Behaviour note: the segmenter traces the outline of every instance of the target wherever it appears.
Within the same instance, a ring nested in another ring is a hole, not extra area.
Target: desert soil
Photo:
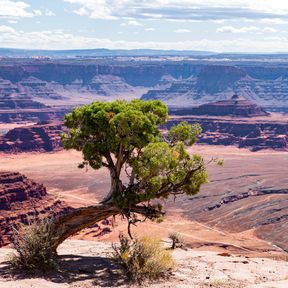
[[[162,288],[171,287],[186,288],[190,287],[199,288],[211,287],[220,288],[240,288],[244,287],[255,288],[288,288],[288,282],[287,278],[288,268],[288,262],[273,259],[261,258],[252,258],[239,255],[232,255],[228,253],[220,254],[219,252],[197,251],[190,249],[179,249],[173,250],[173,256],[177,264],[169,280],[158,283],[147,283],[144,287]],[[22,274],[11,274],[7,265],[6,260],[13,251],[10,249],[4,248],[0,249],[0,288],[39,288],[69,288],[116,287],[136,287],[136,285],[129,286],[126,279],[119,268],[111,260],[111,243],[106,243],[78,240],[68,240],[59,247],[59,253],[61,261],[60,268],[60,272],[49,273],[44,275],[38,275],[30,276]]]

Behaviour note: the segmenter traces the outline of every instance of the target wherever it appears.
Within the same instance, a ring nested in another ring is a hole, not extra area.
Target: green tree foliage
[[[161,133],[160,127],[168,121],[168,108],[160,101],[148,101],[135,100],[131,101],[98,102],[75,109],[65,117],[65,124],[69,129],[63,137],[63,142],[66,149],[75,149],[83,153],[83,161],[78,167],[83,168],[89,166],[96,170],[104,166],[110,171],[111,184],[110,191],[102,203],[113,203],[128,213],[132,207],[139,203],[147,202],[147,207],[156,208],[148,203],[154,199],[165,199],[172,195],[184,194],[193,195],[199,191],[201,185],[207,181],[207,171],[202,157],[198,154],[190,155],[187,150],[187,146],[193,145],[201,130],[200,125],[189,125],[186,121],[172,127],[167,133]]]

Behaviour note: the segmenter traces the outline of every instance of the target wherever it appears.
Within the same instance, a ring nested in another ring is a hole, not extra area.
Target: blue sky
[[[49,49],[116,48],[128,49],[139,48],[216,51],[217,52],[288,52],[288,1],[282,0],[171,0],[46,0],[23,0],[19,1],[5,0],[0,0],[0,47]]]

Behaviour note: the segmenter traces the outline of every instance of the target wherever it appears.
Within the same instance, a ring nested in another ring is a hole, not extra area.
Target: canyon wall
[[[266,67],[264,62],[262,69],[263,75],[258,68],[256,74],[252,67],[239,66],[233,64],[227,65],[210,65],[204,66],[198,74],[192,75],[188,78],[178,78],[170,82],[170,86],[163,89],[152,89],[141,98],[146,100],[153,99],[159,99],[172,106],[181,106],[186,107],[187,105],[194,106],[206,103],[229,99],[232,95],[236,94],[241,95],[255,103],[262,106],[272,108],[283,108],[283,112],[288,105],[288,98],[286,92],[288,88],[287,68],[281,67],[278,70],[274,67],[270,72],[269,67]]]
[[[197,143],[213,145],[233,145],[242,148],[247,148],[253,151],[257,151],[265,149],[272,149],[282,151],[288,151],[288,121],[272,121],[269,117],[265,120],[228,118],[192,116],[170,116],[168,122],[164,128],[168,128],[181,122],[186,121],[191,124],[200,124],[202,128],[202,132],[198,139]],[[15,128],[9,131],[4,135],[0,136],[0,152],[10,153],[39,151],[37,152],[48,152],[57,151],[63,149],[61,141],[61,137],[64,127],[63,122],[49,122]]]
[[[11,153],[20,152],[31,152],[35,151],[40,152],[47,152],[56,151],[62,149],[61,136],[63,132],[63,124],[64,123],[60,122],[45,123],[15,128],[9,131],[4,135],[0,137],[0,151]]]
[[[217,62],[200,60],[194,61],[167,61],[163,59],[158,61],[135,61],[135,59],[123,61],[113,59],[85,60],[52,60],[40,61],[25,60],[21,61],[11,60],[0,64],[0,103],[5,91],[6,102],[11,101],[10,97],[12,93],[14,98],[25,98],[38,103],[51,104],[62,107],[85,104],[97,99],[98,96],[107,97],[126,98],[141,97],[145,99],[160,99],[172,106],[194,106],[215,101],[228,99],[234,94],[242,95],[256,104],[273,109],[287,111],[288,103],[287,91],[288,87],[288,65],[284,63],[257,62],[233,61],[228,63],[224,61]]]
[[[264,149],[271,149],[284,151],[288,151],[288,121],[279,122],[275,122],[267,120],[258,120],[260,121],[252,120],[246,121],[238,119],[228,118],[225,119],[209,117],[192,117],[194,116],[186,117],[175,117],[171,116],[167,125],[168,128],[181,122],[182,121],[186,121],[191,124],[201,124],[202,132],[198,139],[197,143],[200,143],[214,145],[234,145],[240,148],[247,148],[253,151],[258,151]]]
[[[37,183],[21,174],[17,172],[0,172],[0,247],[7,244],[11,241],[11,237],[13,237],[13,227],[20,223],[27,224],[41,218],[48,217],[53,217],[65,213],[69,209],[66,204],[47,194],[46,188],[42,185]]]

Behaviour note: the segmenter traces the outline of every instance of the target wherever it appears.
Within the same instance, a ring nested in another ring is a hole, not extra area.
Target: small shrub
[[[131,241],[126,237],[121,234],[119,236],[120,244],[119,246],[113,245],[114,252],[113,254],[114,258],[124,269],[130,281],[135,282],[141,283],[147,280],[155,280],[163,277],[167,277],[169,273],[174,266],[174,262],[171,255],[169,251],[165,250],[163,246],[159,240],[147,237],[142,238]]]
[[[183,245],[183,240],[180,234],[176,232],[172,232],[174,233],[170,233],[168,237],[172,242],[171,247],[171,249],[176,249],[174,248],[182,247]]]
[[[52,248],[52,244],[55,239],[53,221],[50,219],[45,219],[36,221],[27,226],[21,224],[18,229],[14,229],[13,245],[17,253],[11,256],[10,262],[13,268],[24,270],[33,271],[42,271],[44,272],[48,270],[54,269],[57,267],[56,256],[57,256],[56,251]]]

